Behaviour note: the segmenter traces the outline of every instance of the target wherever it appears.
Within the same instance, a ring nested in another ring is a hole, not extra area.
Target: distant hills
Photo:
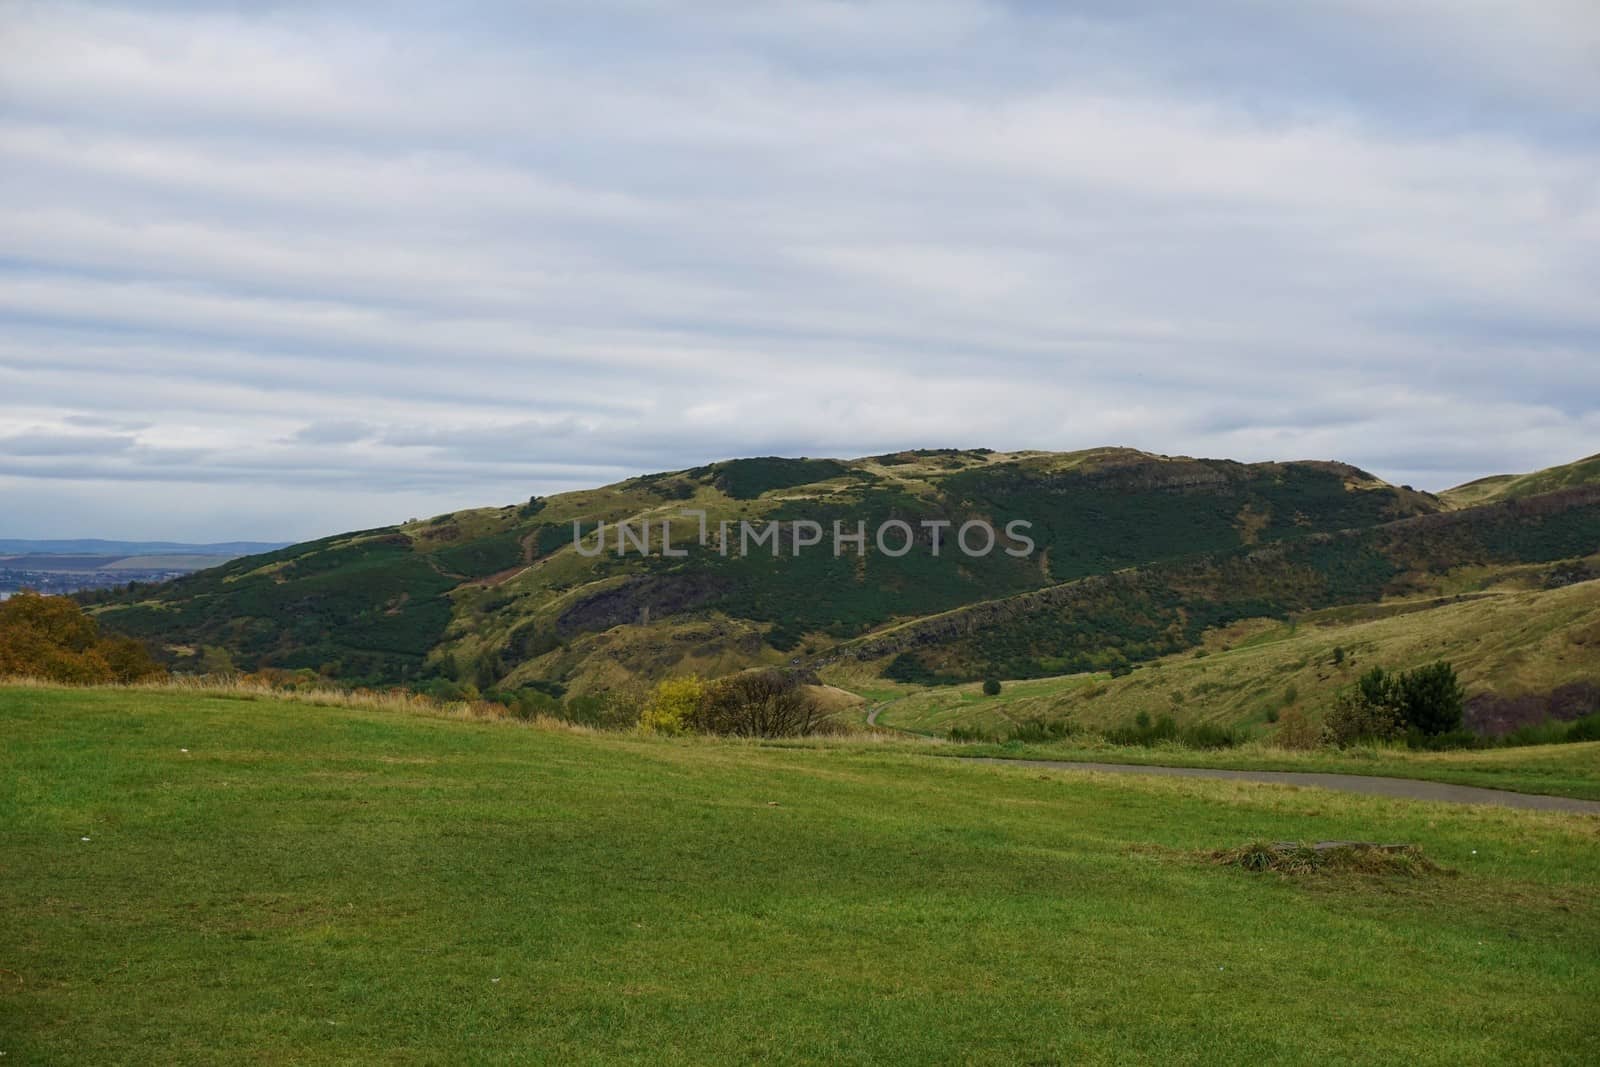
[[[192,544],[169,542],[128,542],[97,539],[53,540],[0,539],[0,600],[22,589],[58,594],[113,587],[132,582],[158,582],[215,566],[229,559],[284,547],[281,543],[247,542]]]
[[[688,670],[712,676],[751,665],[799,663],[892,681],[934,683],[1121,669],[1201,644],[1207,633],[1252,618],[1287,619],[1300,612],[1483,587],[1511,569],[1581,575],[1600,546],[1600,472],[1592,460],[1476,490],[1433,495],[1393,486],[1358,468],[1334,462],[1243,463],[1104,448],[1071,453],[917,450],[849,460],[757,456],[645,476],[599,488],[332,537],[251,555],[149,589],[89,596],[104,626],[164,646],[180,668],[207,645],[223,648],[240,667],[308,668],[348,682],[373,685],[430,683],[591,693]],[[916,539],[907,553],[814,550],[780,555],[721,553],[715,531],[799,520],[867,526],[904,521]],[[959,558],[948,550],[952,530],[973,519],[1031,522],[1032,553]],[[578,552],[573,524],[588,537],[605,521],[609,549],[618,521],[666,523],[678,556]],[[944,523],[945,553],[934,556],[930,524]],[[696,544],[703,520],[712,543]]]
[[[146,542],[93,539],[58,540],[0,539],[0,555],[15,555],[30,554],[123,557],[146,555],[179,555],[235,558],[285,547],[285,543],[244,541],[198,544],[156,541]]]

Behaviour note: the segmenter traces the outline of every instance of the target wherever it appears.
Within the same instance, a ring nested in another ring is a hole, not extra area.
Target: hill
[[[286,546],[283,542],[236,541],[215,543],[145,542],[95,539],[45,540],[10,539],[0,538],[0,555],[92,556],[114,558],[159,555],[197,556],[230,558],[273,550]]]
[[[1569,488],[1600,485],[1600,454],[1570,463],[1523,475],[1497,475],[1475,480],[1442,492],[1438,498],[1450,507],[1468,507],[1501,500],[1516,499]]]
[[[900,622],[1129,567],[1310,540],[1322,534],[1440,513],[1435,498],[1386,484],[1353,466],[1322,462],[1252,464],[1156,455],[1124,448],[1065,453],[924,450],[850,460],[753,458],[636,478],[603,488],[334,537],[236,561],[151,590],[90,599],[105,626],[159,643],[181,657],[209,645],[227,649],[241,667],[307,668],[352,682],[389,685],[437,678],[480,686],[559,686],[571,691],[603,690],[685,669],[712,671],[819,656],[839,643]],[[915,536],[914,550],[897,556],[869,544],[864,554],[719,552],[721,524],[788,522],[811,520],[824,530],[906,522]],[[574,528],[589,536],[604,521],[611,544],[618,521],[664,523],[687,556],[582,554],[573,543]],[[998,550],[980,558],[952,558],[948,542],[957,526],[978,518],[1002,529],[1017,519],[1030,521],[1034,551],[1019,558]],[[944,556],[933,555],[933,537],[945,537]]]
[[[1591,817],[1405,801],[1245,783],[1118,777],[978,765],[865,743],[797,747],[656,739],[165,691],[0,688],[0,861],[8,897],[0,935],[0,1026],[8,1059],[23,1063],[417,1062],[1227,1062],[1594,1063],[1600,1047],[1587,1011],[1600,987],[1600,866]],[[1254,839],[1409,842],[1451,874],[1253,874],[1212,857]]]
[[[1600,708],[1600,582],[1592,581],[1545,589],[1536,574],[1512,572],[1484,591],[1301,612],[1287,621],[1254,619],[1207,633],[1202,649],[1169,656],[1117,677],[1101,672],[1007,682],[999,696],[984,696],[976,684],[901,690],[890,695],[877,721],[886,726],[942,735],[954,728],[1004,737],[1029,720],[1063,721],[1088,730],[1130,724],[1137,715],[1171,715],[1181,726],[1198,723],[1251,728],[1259,737],[1272,738],[1282,715],[1296,709],[1316,721],[1338,692],[1371,666],[1409,667],[1444,658],[1456,666],[1469,693],[1467,723],[1488,734],[1554,717],[1571,718]],[[1506,706],[1510,693],[1522,699]]]

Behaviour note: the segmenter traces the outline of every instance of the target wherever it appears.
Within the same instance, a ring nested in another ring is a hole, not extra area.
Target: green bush
[[[1172,716],[1162,715],[1152,723],[1148,713],[1140,712],[1131,726],[1109,729],[1103,735],[1110,744],[1149,747],[1161,742],[1177,740],[1180,734]]]
[[[1037,717],[1033,717],[1020,723],[1012,729],[1006,740],[1032,744],[1043,744],[1061,740],[1071,736],[1077,732],[1074,724],[1064,719],[1048,720]]]
[[[999,695],[1002,689],[1001,683],[997,679],[989,678],[982,683],[982,691],[984,695],[992,697]]]

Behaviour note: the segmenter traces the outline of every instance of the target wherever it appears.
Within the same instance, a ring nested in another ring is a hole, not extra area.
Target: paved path
[[[1145,775],[1226,779],[1322,788],[1351,793],[1453,803],[1488,804],[1525,809],[1600,814],[1600,801],[1532,794],[1414,779],[1330,773],[1237,770],[984,757],[958,757],[982,763],[1063,770]]]

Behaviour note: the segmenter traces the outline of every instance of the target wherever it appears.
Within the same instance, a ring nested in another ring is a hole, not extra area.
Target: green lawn
[[[1600,1056],[1592,1014],[1600,984],[1600,818],[1410,803],[1240,783],[1134,779],[972,765],[866,743],[803,748],[603,736],[405,714],[155,692],[0,689],[0,1047],[6,1063],[1131,1062],[1594,1063]],[[1413,841],[1458,875],[1423,878],[1255,875],[1206,863],[1202,853],[1260,838]]]

